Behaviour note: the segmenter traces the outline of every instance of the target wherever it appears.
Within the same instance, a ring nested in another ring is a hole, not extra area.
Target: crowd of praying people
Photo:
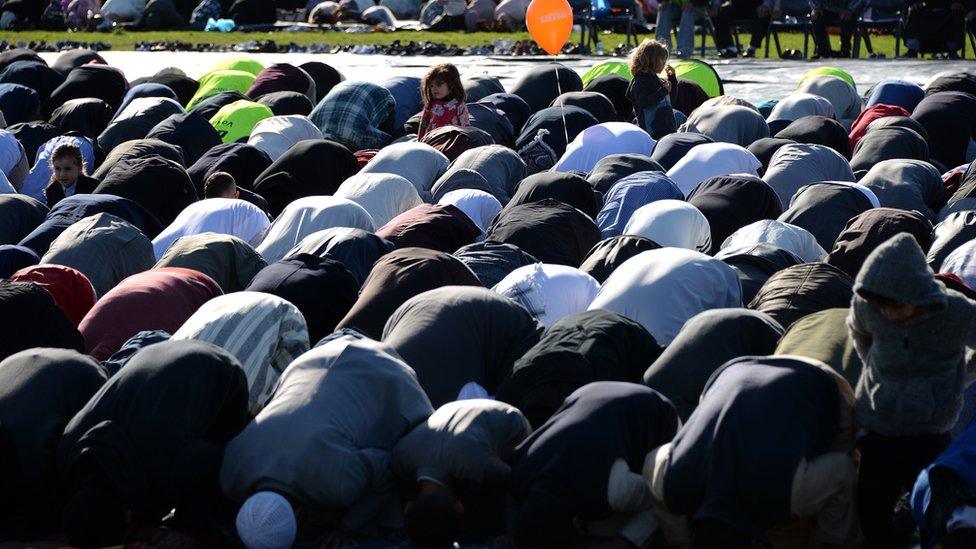
[[[583,75],[557,63],[539,64],[506,90],[495,77],[463,74],[453,64],[379,82],[351,81],[321,59],[298,65],[229,57],[195,80],[175,67],[132,81],[92,50],[71,50],[49,64],[28,48],[0,52],[0,365],[0,542],[30,546],[287,547],[397,546],[787,548],[973,547],[976,537],[976,368],[976,75],[950,72],[923,83],[887,78],[858,93],[854,75],[826,65],[812,69],[789,95],[753,104],[725,93],[719,73],[701,61],[673,62],[663,44],[647,40],[625,64],[610,61]]]

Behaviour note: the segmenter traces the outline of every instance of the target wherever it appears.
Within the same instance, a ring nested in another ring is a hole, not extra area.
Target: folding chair
[[[886,34],[892,34],[896,39],[895,56],[899,58],[902,37],[903,17],[900,9],[892,11],[876,7],[872,7],[867,15],[859,18],[855,26],[852,58],[857,59],[860,55],[860,47],[862,40],[869,55],[874,53],[870,37],[871,31],[880,31]]]
[[[618,25],[624,25],[626,34],[626,46],[635,48],[638,44],[638,40],[634,30],[636,15],[634,2],[626,0],[611,0],[609,3],[610,7],[609,11],[604,13],[598,13],[591,8],[586,18],[585,27],[588,27],[589,35],[589,41],[595,48],[599,40],[599,33],[604,26],[616,27]]]
[[[776,48],[777,56],[782,57],[782,48],[779,36],[779,32],[802,32],[804,37],[803,48],[803,54],[804,58],[808,58],[809,48],[809,44],[812,28],[808,13],[790,13],[784,12],[784,19],[779,21],[771,21],[765,45],[765,57],[770,58],[770,42],[774,43]],[[786,17],[793,17],[796,21],[787,21]]]

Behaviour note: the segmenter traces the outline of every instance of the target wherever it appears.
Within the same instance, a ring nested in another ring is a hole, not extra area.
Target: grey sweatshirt
[[[864,365],[856,389],[858,423],[869,430],[885,436],[907,436],[944,433],[952,428],[961,410],[964,390],[973,372],[966,364],[966,347],[976,347],[976,304],[957,292],[945,288],[926,264],[925,255],[912,236],[902,233],[885,242],[869,255],[856,280],[851,310],[847,320],[856,350]],[[871,294],[911,304],[921,309],[913,318],[904,323],[889,321],[877,306],[864,298]]]
[[[519,410],[507,404],[490,400],[474,399],[452,402],[441,406],[425,422],[418,425],[396,445],[393,455],[394,469],[403,477],[413,480],[430,480],[455,488],[476,490],[484,483],[506,484],[510,469],[504,460],[510,457],[515,447],[530,431],[528,422]]]

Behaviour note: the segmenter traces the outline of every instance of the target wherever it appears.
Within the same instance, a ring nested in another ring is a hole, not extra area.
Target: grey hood
[[[900,233],[881,245],[869,255],[856,279],[854,290],[858,295],[872,294],[917,306],[923,306],[944,310],[947,306],[945,290],[943,284],[935,279],[933,271],[927,265],[925,254],[912,236],[906,233]]]

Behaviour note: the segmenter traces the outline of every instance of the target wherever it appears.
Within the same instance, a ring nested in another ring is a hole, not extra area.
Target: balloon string
[[[560,111],[563,124],[564,134],[565,139],[567,147],[569,144],[568,132],[567,125],[565,115],[565,101],[561,101],[560,106]],[[556,76],[557,91],[560,97],[562,95],[560,79],[559,80],[558,65],[557,63],[553,63]]]

